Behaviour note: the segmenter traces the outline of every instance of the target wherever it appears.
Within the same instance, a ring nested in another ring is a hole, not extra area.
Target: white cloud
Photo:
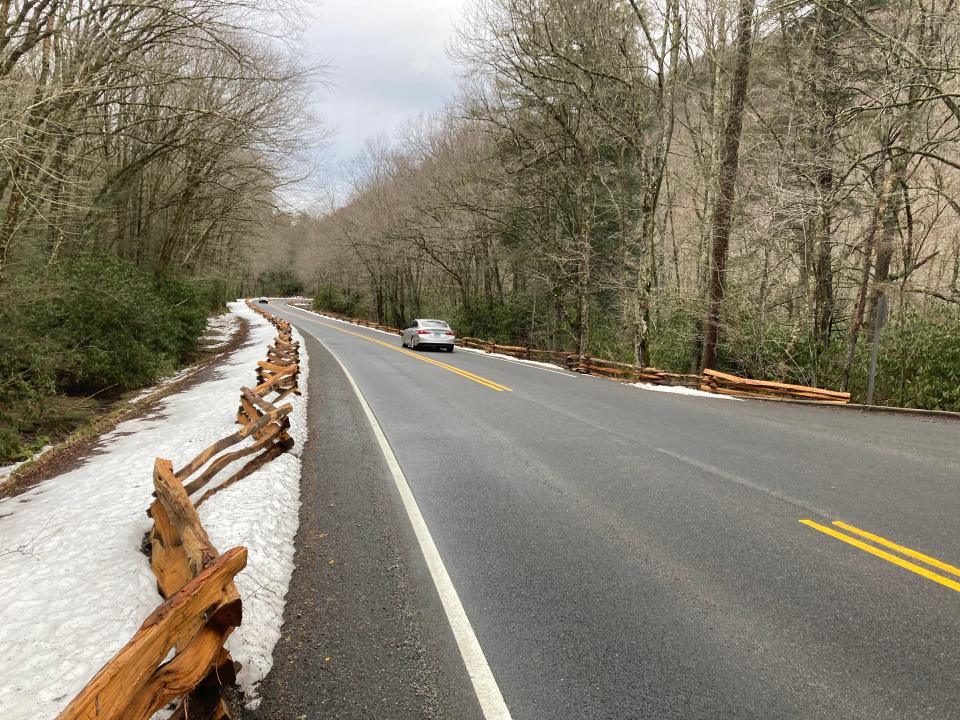
[[[468,0],[396,0],[385,2],[332,0],[321,6],[304,34],[307,46],[334,65],[333,86],[318,99],[317,111],[334,130],[331,146],[334,164],[348,160],[361,150],[366,139],[382,134],[392,135],[403,121],[440,108],[457,89],[457,70],[445,53],[456,23],[461,19]]]

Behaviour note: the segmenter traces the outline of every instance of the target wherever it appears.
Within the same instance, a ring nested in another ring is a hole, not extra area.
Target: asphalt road
[[[399,352],[399,338],[311,315],[274,301],[270,309],[317,339],[342,362],[364,393],[403,471],[513,718],[960,718],[960,568],[960,493],[960,423],[947,420],[663,394],[471,353]]]

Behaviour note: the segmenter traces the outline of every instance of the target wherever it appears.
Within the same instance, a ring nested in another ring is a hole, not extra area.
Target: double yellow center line
[[[322,321],[296,310],[286,305],[287,310],[302,316],[315,323],[364,340],[374,343],[416,359],[439,367],[498,392],[512,392],[511,388],[491,380],[454,366],[425,356],[387,342]]]
[[[915,573],[960,593],[960,582],[905,559],[901,555],[909,557],[960,578],[960,568],[896,543],[870,532],[858,528],[841,521],[834,521],[832,525],[848,532],[841,532],[833,527],[825,526],[808,519],[800,519],[801,523],[818,531],[905,569]],[[888,548],[900,554],[896,555],[880,548],[876,545]],[[863,538],[875,544],[870,544],[858,538]]]

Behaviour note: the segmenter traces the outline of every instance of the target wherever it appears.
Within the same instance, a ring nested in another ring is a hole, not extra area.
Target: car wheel
[[[452,345],[447,348],[447,352],[451,353],[454,352],[454,345],[453,347]]]

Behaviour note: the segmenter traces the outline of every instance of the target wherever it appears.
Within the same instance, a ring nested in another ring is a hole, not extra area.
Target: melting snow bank
[[[201,340],[201,343],[208,352],[225,348],[229,343],[237,324],[237,314],[229,312],[222,315],[210,318],[207,323],[205,334]]]
[[[240,303],[231,303],[231,312],[250,321],[250,340],[214,369],[213,378],[163,399],[149,416],[120,423],[79,467],[47,481],[18,496],[0,501],[0,702],[4,720],[51,719],[133,635],[147,615],[163,600],[140,544],[151,523],[145,512],[151,499],[154,457],[170,458],[176,468],[220,438],[233,432],[239,387],[254,385],[256,364],[276,334],[274,327]],[[222,551],[241,544],[249,550],[248,566],[235,580],[244,605],[243,621],[226,646],[243,667],[238,680],[252,706],[257,704],[256,685],[272,667],[272,650],[280,636],[284,600],[293,570],[294,537],[298,528],[300,460],[306,438],[306,398],[308,358],[301,349],[301,398],[294,398],[290,432],[296,447],[242,480],[216,494],[199,507],[199,515],[215,547]]]
[[[0,486],[2,486],[5,480],[19,467],[27,463],[36,461],[48,451],[54,447],[53,445],[45,445],[42,449],[26,460],[16,462],[0,467]],[[3,517],[2,513],[0,513],[0,517]],[[0,549],[0,554],[2,554],[2,549]]]
[[[632,386],[638,388],[658,392],[704,397],[719,399],[743,401],[742,399],[732,396],[708,392],[697,389],[679,386],[669,386],[655,385],[647,383],[633,383]]]

